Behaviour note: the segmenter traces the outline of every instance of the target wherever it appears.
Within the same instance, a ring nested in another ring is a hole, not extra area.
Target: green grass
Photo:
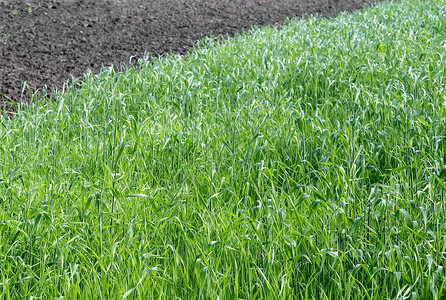
[[[211,39],[202,42],[191,54],[141,61],[141,66],[118,73],[110,68],[97,75],[87,73],[76,90],[71,86],[52,103],[21,109],[11,121],[3,117],[0,122],[0,299],[249,299],[445,299],[446,225],[445,181],[446,177],[446,32],[446,1],[408,0],[330,19],[289,20],[282,28],[262,27],[221,43]]]

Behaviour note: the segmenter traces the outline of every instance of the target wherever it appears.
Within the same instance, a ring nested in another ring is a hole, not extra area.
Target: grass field
[[[280,28],[262,27],[221,43],[208,38],[187,56],[169,56],[141,62],[141,66],[118,73],[110,68],[97,75],[87,73],[78,89],[68,88],[56,101],[20,110],[12,120],[3,117],[0,122],[0,299],[285,299],[445,299],[446,247],[446,2],[442,0],[408,0],[329,19],[291,20]]]

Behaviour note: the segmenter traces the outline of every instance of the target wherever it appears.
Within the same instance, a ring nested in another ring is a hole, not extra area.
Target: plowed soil
[[[12,103],[27,102],[31,92],[60,90],[67,80],[81,76],[88,68],[97,73],[104,66],[134,63],[148,52],[154,57],[171,52],[183,54],[193,48],[194,42],[206,36],[232,36],[255,25],[275,24],[289,18],[307,15],[333,16],[341,12],[355,10],[374,4],[377,0],[94,0],[50,0],[0,1],[0,109],[4,111],[13,109]]]

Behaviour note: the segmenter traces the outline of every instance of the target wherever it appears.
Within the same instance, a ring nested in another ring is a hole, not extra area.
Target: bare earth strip
[[[156,56],[171,52],[184,54],[191,49],[195,41],[207,36],[232,36],[254,25],[274,24],[283,21],[287,18],[309,15],[333,16],[341,12],[356,10],[374,4],[375,0],[165,0],[90,0],[8,1],[2,0],[0,4],[0,109],[10,109],[13,102],[27,101],[31,92],[39,91],[45,86],[49,91],[62,88],[64,82],[68,79],[81,76],[88,68],[97,73],[103,66],[116,65],[130,62],[130,57],[141,58],[146,53]]]

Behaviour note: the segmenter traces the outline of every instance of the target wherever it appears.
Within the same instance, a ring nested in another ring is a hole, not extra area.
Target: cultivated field
[[[140,60],[140,64],[119,72],[111,67],[96,75],[90,72],[54,100],[18,109],[13,118],[0,118],[0,299],[386,299],[445,299],[446,225],[445,181],[446,177],[446,2],[442,0],[406,0],[399,3],[383,3],[369,9],[328,19],[312,18],[290,20],[280,27],[259,27],[224,42],[205,38],[189,55],[168,55],[160,58]]]

